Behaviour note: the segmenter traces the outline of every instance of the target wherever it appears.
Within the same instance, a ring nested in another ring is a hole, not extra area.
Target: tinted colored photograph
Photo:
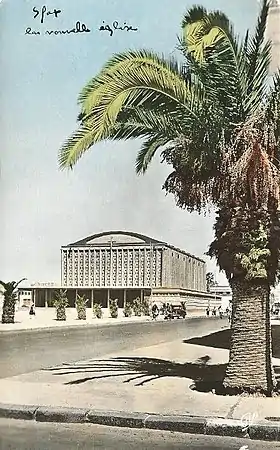
[[[0,267],[0,449],[44,450],[49,449],[227,449],[238,450],[279,448],[280,434],[280,113],[280,0],[250,0],[230,2],[219,0],[153,0],[49,0],[1,0],[0,5],[1,112],[0,195],[1,204]]]

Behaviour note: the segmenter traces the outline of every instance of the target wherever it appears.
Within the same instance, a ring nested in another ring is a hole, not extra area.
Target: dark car
[[[186,311],[184,307],[180,304],[173,304],[171,305],[172,311],[172,318],[183,318],[183,320],[186,316]]]

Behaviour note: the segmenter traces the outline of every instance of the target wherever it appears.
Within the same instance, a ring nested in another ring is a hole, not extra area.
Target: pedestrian
[[[159,310],[157,305],[155,303],[152,307],[152,319],[155,320],[157,319],[155,318],[157,318],[159,314]]]
[[[218,311],[220,319],[224,318],[223,317],[223,314],[221,306],[219,306]]]
[[[187,313],[187,311],[186,302],[182,301],[181,304],[182,308],[181,311],[181,315],[184,319],[186,317]]]
[[[30,307],[29,313],[30,319],[34,316],[35,316],[35,306],[33,302]]]
[[[216,307],[215,305],[212,311],[212,315],[215,316],[216,316],[217,309],[216,311]]]
[[[171,320],[172,318],[172,306],[168,303],[166,304],[165,315],[165,319],[167,320]]]
[[[209,305],[206,309],[206,315],[208,318],[210,314],[210,310]]]

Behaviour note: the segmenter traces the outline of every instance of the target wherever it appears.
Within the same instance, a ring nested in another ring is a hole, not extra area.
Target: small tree
[[[56,312],[57,320],[60,321],[66,321],[66,308],[68,305],[68,301],[66,293],[67,293],[67,290],[65,290],[59,289],[61,290],[55,292],[55,298],[53,303],[55,308],[56,308]]]
[[[103,315],[102,306],[100,303],[94,303],[93,306],[93,313],[94,317],[98,318],[98,319],[102,318]]]
[[[0,281],[0,283],[4,288],[4,298],[2,316],[2,323],[14,323],[15,310],[15,306],[17,298],[16,289],[19,284],[23,281],[27,279],[25,278],[24,278],[17,282],[15,281],[4,283],[6,282]]]
[[[111,298],[109,301],[109,304],[110,314],[112,318],[117,318],[118,316],[118,300],[116,299],[112,300]]]
[[[215,283],[214,274],[212,272],[208,272],[207,274],[206,272],[206,282],[207,292],[210,292],[210,288],[215,285]]]
[[[125,305],[123,312],[124,316],[127,317],[131,317],[133,312],[132,304],[130,302],[126,302]]]
[[[141,314],[145,316],[149,316],[150,315],[149,302],[148,298],[144,297],[142,298],[144,299],[140,300],[141,310]]]
[[[76,307],[79,321],[80,320],[86,320],[86,306],[88,302],[88,299],[85,298],[85,295],[79,296],[81,295],[77,295],[76,303]]]
[[[135,316],[141,316],[142,312],[142,306],[141,301],[139,297],[138,297],[133,300],[133,309]]]

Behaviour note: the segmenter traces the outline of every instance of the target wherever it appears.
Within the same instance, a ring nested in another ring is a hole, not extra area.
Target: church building
[[[74,306],[77,295],[85,295],[89,302],[89,307],[95,303],[101,303],[104,308],[108,307],[109,299],[118,299],[118,305],[122,308],[127,301],[131,301],[136,298],[148,298],[150,302],[157,302],[157,303],[186,301],[188,306],[195,308],[203,305],[207,306],[208,302],[214,296],[206,292],[206,265],[203,260],[169,244],[138,233],[125,231],[107,231],[86,237],[80,240],[61,247],[61,283],[59,287],[66,289],[70,306]],[[33,286],[35,306],[46,306],[51,305],[56,289],[52,286]]]

